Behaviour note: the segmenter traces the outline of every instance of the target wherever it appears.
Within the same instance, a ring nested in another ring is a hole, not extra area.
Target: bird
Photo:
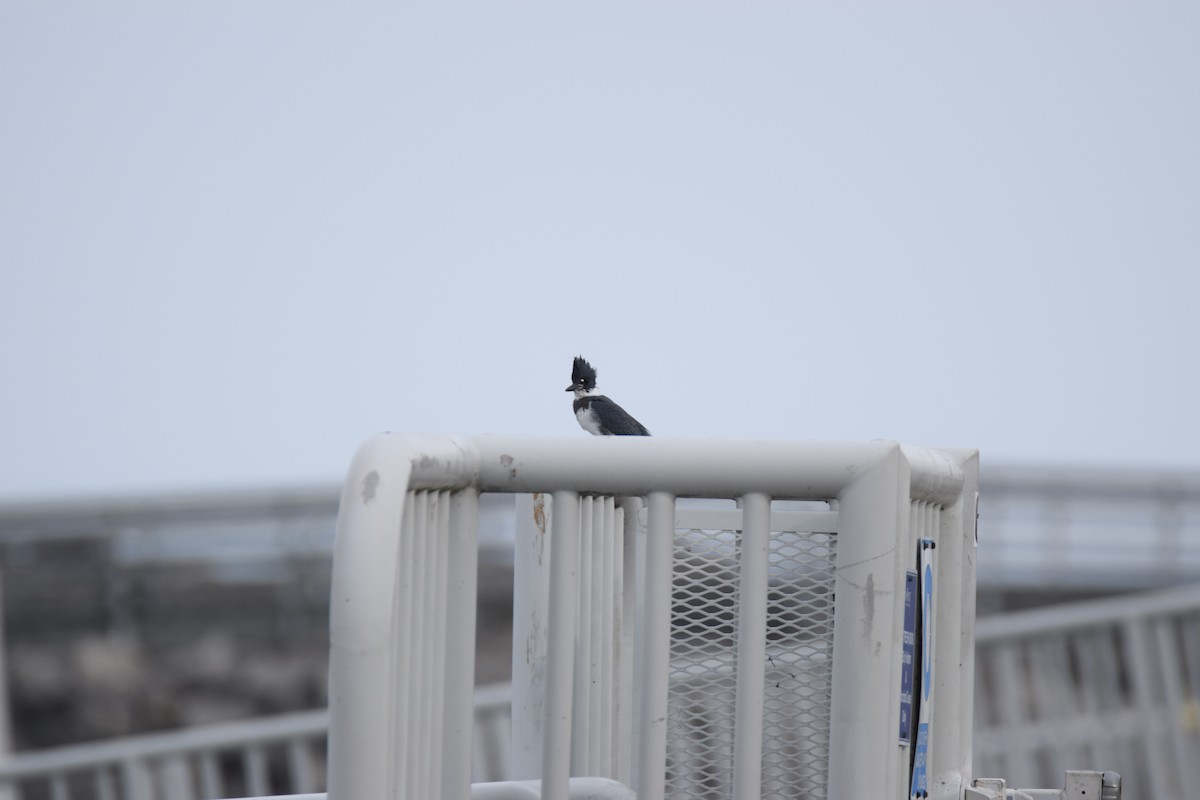
[[[596,390],[597,370],[580,355],[574,359],[571,382],[565,391],[574,392],[573,410],[580,425],[584,430],[596,436],[628,435],[639,436],[649,436],[651,432],[616,403]]]

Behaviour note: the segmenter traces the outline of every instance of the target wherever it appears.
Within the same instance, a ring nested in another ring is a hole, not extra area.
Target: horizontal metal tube
[[[447,438],[387,433],[372,438],[364,447],[393,445],[410,454],[413,472],[410,488],[458,488],[473,484],[481,491],[517,492],[558,490],[623,495],[642,495],[650,488],[678,496],[721,497],[760,491],[781,499],[826,499],[835,497],[873,463],[901,449],[897,443],[882,441],[863,443],[799,441],[767,441],[646,437],[599,437],[553,438],[488,436]],[[932,451],[906,447],[902,451],[912,468],[914,497],[951,503],[962,485],[962,472],[953,460]]]

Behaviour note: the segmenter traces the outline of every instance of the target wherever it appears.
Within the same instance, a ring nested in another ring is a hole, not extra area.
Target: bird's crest
[[[572,372],[572,384],[580,384],[585,390],[590,390],[594,389],[596,385],[597,375],[595,368],[590,365],[590,363],[581,356],[577,356],[574,360]]]

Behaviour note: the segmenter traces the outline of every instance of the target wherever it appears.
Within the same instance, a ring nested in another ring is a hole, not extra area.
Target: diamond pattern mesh
[[[666,796],[675,800],[722,800],[731,797],[738,609],[739,532],[694,530],[677,531],[672,616],[671,670],[668,715],[668,755]],[[763,758],[763,798],[824,798],[826,794],[833,629],[833,573],[836,537],[832,534],[788,531],[771,533],[764,701]]]

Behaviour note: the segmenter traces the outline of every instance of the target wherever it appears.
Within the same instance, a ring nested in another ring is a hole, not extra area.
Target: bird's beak
[[[581,385],[577,383],[573,383],[564,390],[570,392],[581,388]]]

